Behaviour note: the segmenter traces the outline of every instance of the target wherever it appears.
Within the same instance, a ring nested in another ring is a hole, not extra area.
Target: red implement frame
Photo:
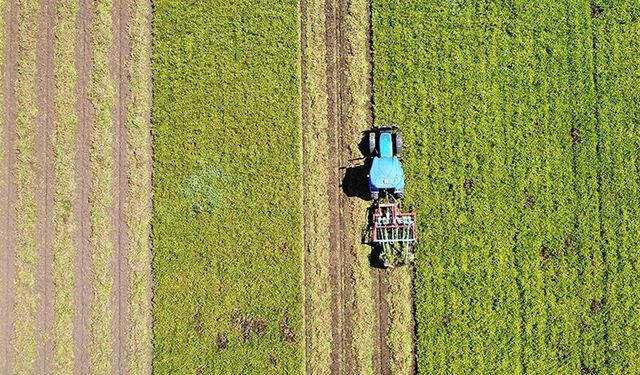
[[[379,243],[383,245],[395,243],[402,243],[411,246],[413,246],[417,240],[416,219],[416,215],[414,212],[402,213],[397,203],[379,203],[375,208],[372,220],[373,227],[372,234],[372,239],[374,243]]]

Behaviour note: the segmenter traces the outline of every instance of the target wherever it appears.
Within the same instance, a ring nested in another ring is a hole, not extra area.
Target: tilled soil
[[[74,216],[77,221],[76,242],[74,296],[74,342],[75,372],[85,374],[89,371],[88,335],[89,314],[88,303],[90,296],[90,266],[91,262],[89,242],[90,228],[90,207],[88,198],[91,185],[91,178],[89,156],[90,133],[93,120],[93,111],[88,94],[90,80],[91,62],[91,54],[90,29],[93,7],[91,2],[82,0],[79,4],[78,16],[76,22],[76,67],[78,71],[77,92],[78,101],[76,106],[79,120],[76,135],[76,162],[75,169],[77,190],[74,206]]]
[[[52,337],[56,295],[52,272],[54,231],[53,222],[55,207],[56,175],[53,166],[54,146],[52,142],[56,121],[54,55],[56,16],[56,2],[40,0],[36,62],[37,129],[34,153],[38,166],[36,180],[36,223],[37,269],[35,274],[36,308],[36,356],[33,360],[36,373],[52,373],[54,343]],[[78,122],[76,127],[75,164],[74,168],[76,187],[73,209],[76,231],[74,238],[75,251],[73,269],[68,271],[74,273],[73,306],[74,373],[89,374],[89,328],[90,324],[89,303],[93,295],[90,238],[91,231],[89,191],[92,185],[90,137],[93,125],[93,107],[89,99],[92,65],[91,31],[94,7],[94,1],[79,0],[76,21],[76,51],[75,66],[78,74],[76,89]],[[2,69],[4,75],[2,117],[3,134],[0,157],[0,189],[0,270],[2,274],[0,286],[0,374],[11,374],[15,368],[14,329],[15,316],[14,312],[16,261],[16,233],[22,229],[15,225],[17,193],[15,183],[16,147],[16,96],[15,89],[18,45],[17,34],[17,0],[7,0],[4,13],[5,37],[4,63]],[[115,249],[112,264],[113,287],[111,308],[113,312],[112,345],[112,366],[115,373],[127,373],[126,353],[128,289],[126,225],[123,210],[128,192],[127,163],[127,109],[128,81],[125,62],[130,52],[127,29],[129,18],[128,0],[115,0],[113,8],[113,47],[109,63],[116,88],[116,104],[113,112],[114,162],[114,176],[112,218]]]
[[[4,65],[3,67],[4,79],[2,88],[4,101],[2,110],[3,138],[1,168],[0,175],[4,184],[0,202],[1,207],[0,224],[2,229],[0,233],[0,259],[2,270],[2,277],[0,297],[0,354],[0,373],[9,374],[13,368],[14,352],[12,348],[13,334],[13,323],[15,318],[14,307],[14,280],[16,272],[15,257],[16,246],[15,209],[17,198],[14,173],[16,164],[16,99],[14,87],[17,73],[17,0],[10,0],[5,3],[4,21],[5,31]]]

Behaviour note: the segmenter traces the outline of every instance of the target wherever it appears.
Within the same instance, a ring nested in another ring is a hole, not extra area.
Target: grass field
[[[302,317],[302,221],[299,77],[299,15],[297,2],[240,1],[232,3],[221,1],[197,1],[188,5],[167,0],[155,2],[154,15],[154,250],[154,371],[161,373],[185,372],[194,373],[299,373],[304,369]]]
[[[617,373],[638,371],[638,339],[631,334],[640,316],[632,301],[637,299],[638,278],[633,269],[637,258],[638,224],[637,164],[638,136],[634,132],[638,108],[638,69],[632,67],[640,52],[634,33],[638,34],[637,3],[626,1],[595,4],[585,1],[566,3],[553,1],[497,3],[375,0],[374,5],[375,95],[377,121],[398,123],[405,131],[408,196],[421,217],[421,242],[417,253],[416,300],[418,328],[418,369],[420,373],[578,373]]]

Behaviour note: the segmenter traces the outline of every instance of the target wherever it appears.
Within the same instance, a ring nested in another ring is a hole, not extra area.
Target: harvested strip
[[[76,193],[76,185],[74,172],[76,151],[75,144],[78,121],[76,110],[75,88],[77,80],[77,74],[74,63],[75,49],[75,19],[78,9],[77,0],[61,0],[56,3],[57,24],[55,30],[55,101],[56,111],[55,130],[53,135],[55,180],[54,209],[53,275],[55,288],[53,334],[53,374],[68,374],[73,372],[74,366],[73,333],[73,287],[74,283],[73,262],[75,251],[75,238],[76,224],[72,208]]]
[[[346,10],[342,12],[341,51],[344,67],[342,73],[344,96],[342,103],[342,126],[343,144],[356,145],[361,141],[361,132],[366,129],[369,121],[371,105],[369,94],[370,90],[368,39],[369,25],[369,2],[365,0],[348,0],[344,6]],[[353,289],[351,300],[353,314],[350,318],[352,326],[352,335],[353,367],[351,371],[358,374],[373,374],[374,339],[375,325],[371,323],[376,321],[374,302],[372,296],[373,282],[369,257],[372,248],[362,244],[359,228],[363,228],[367,225],[365,213],[368,206],[367,202],[354,197],[348,200],[347,212],[348,218],[347,226],[350,230],[346,236],[349,242],[344,245],[350,250],[352,262],[348,265]],[[347,159],[356,159],[361,156],[357,147],[349,147],[346,152],[350,152]]]
[[[386,298],[389,310],[389,324],[386,338],[389,349],[390,355],[388,367],[391,374],[413,374],[413,363],[414,345],[413,340],[412,323],[413,319],[412,304],[412,291],[413,285],[412,280],[411,269],[407,267],[390,271],[388,275],[389,292]]]
[[[130,80],[130,90],[127,104],[129,116],[127,124],[128,141],[127,157],[129,176],[129,190],[126,203],[125,218],[128,232],[129,244],[127,254],[129,282],[128,302],[128,328],[126,340],[127,371],[132,374],[151,374],[151,343],[150,258],[149,243],[151,211],[150,207],[151,179],[150,118],[151,97],[150,84],[151,77],[150,60],[151,32],[150,26],[151,6],[148,0],[129,0],[131,19],[129,30],[131,50],[127,63]]]
[[[329,178],[326,166],[329,158],[328,129],[328,110],[327,75],[324,1],[316,0],[306,1],[305,26],[306,45],[302,50],[306,75],[302,79],[305,108],[305,123],[303,129],[305,181],[304,187],[304,201],[306,220],[305,236],[308,266],[307,273],[308,288],[306,301],[308,308],[306,325],[308,330],[309,350],[306,357],[313,373],[330,374],[332,361],[332,311],[336,308],[332,304],[332,294],[329,269],[331,265],[329,233],[330,229],[330,217],[329,198],[327,193]]]
[[[113,199],[112,191],[113,181],[113,158],[112,154],[113,138],[113,120],[112,115],[115,104],[115,92],[114,83],[109,70],[109,55],[113,44],[111,12],[113,5],[111,0],[101,0],[96,2],[93,15],[92,36],[92,45],[94,54],[89,96],[94,109],[94,123],[90,143],[90,159],[92,178],[89,200],[91,203],[90,218],[91,225],[90,246],[93,275],[91,280],[92,290],[90,305],[89,344],[90,370],[97,374],[111,373],[111,359],[112,349],[111,327],[113,316],[111,305],[111,293],[113,285],[113,277],[111,271],[111,264],[114,248],[112,237],[113,227],[110,215]]]
[[[34,235],[36,223],[35,183],[38,165],[34,154],[37,112],[35,91],[36,59],[36,37],[39,8],[37,0],[23,0],[18,2],[18,71],[15,90],[17,101],[16,145],[17,151],[16,172],[15,170],[17,197],[16,207],[17,247],[17,255],[15,289],[15,311],[14,340],[15,357],[14,372],[18,374],[35,372],[36,340],[36,307],[39,296],[36,290],[35,280],[36,264],[36,244]]]

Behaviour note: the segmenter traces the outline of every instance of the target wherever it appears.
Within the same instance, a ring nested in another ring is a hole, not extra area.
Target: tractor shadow
[[[368,183],[368,173],[370,169],[372,161],[371,158],[366,157],[369,155],[368,144],[368,131],[364,131],[362,134],[362,138],[358,144],[358,148],[362,156],[361,158],[351,160],[351,162],[361,160],[362,164],[340,168],[345,170],[344,176],[340,186],[346,196],[359,198],[365,201],[371,201]]]

